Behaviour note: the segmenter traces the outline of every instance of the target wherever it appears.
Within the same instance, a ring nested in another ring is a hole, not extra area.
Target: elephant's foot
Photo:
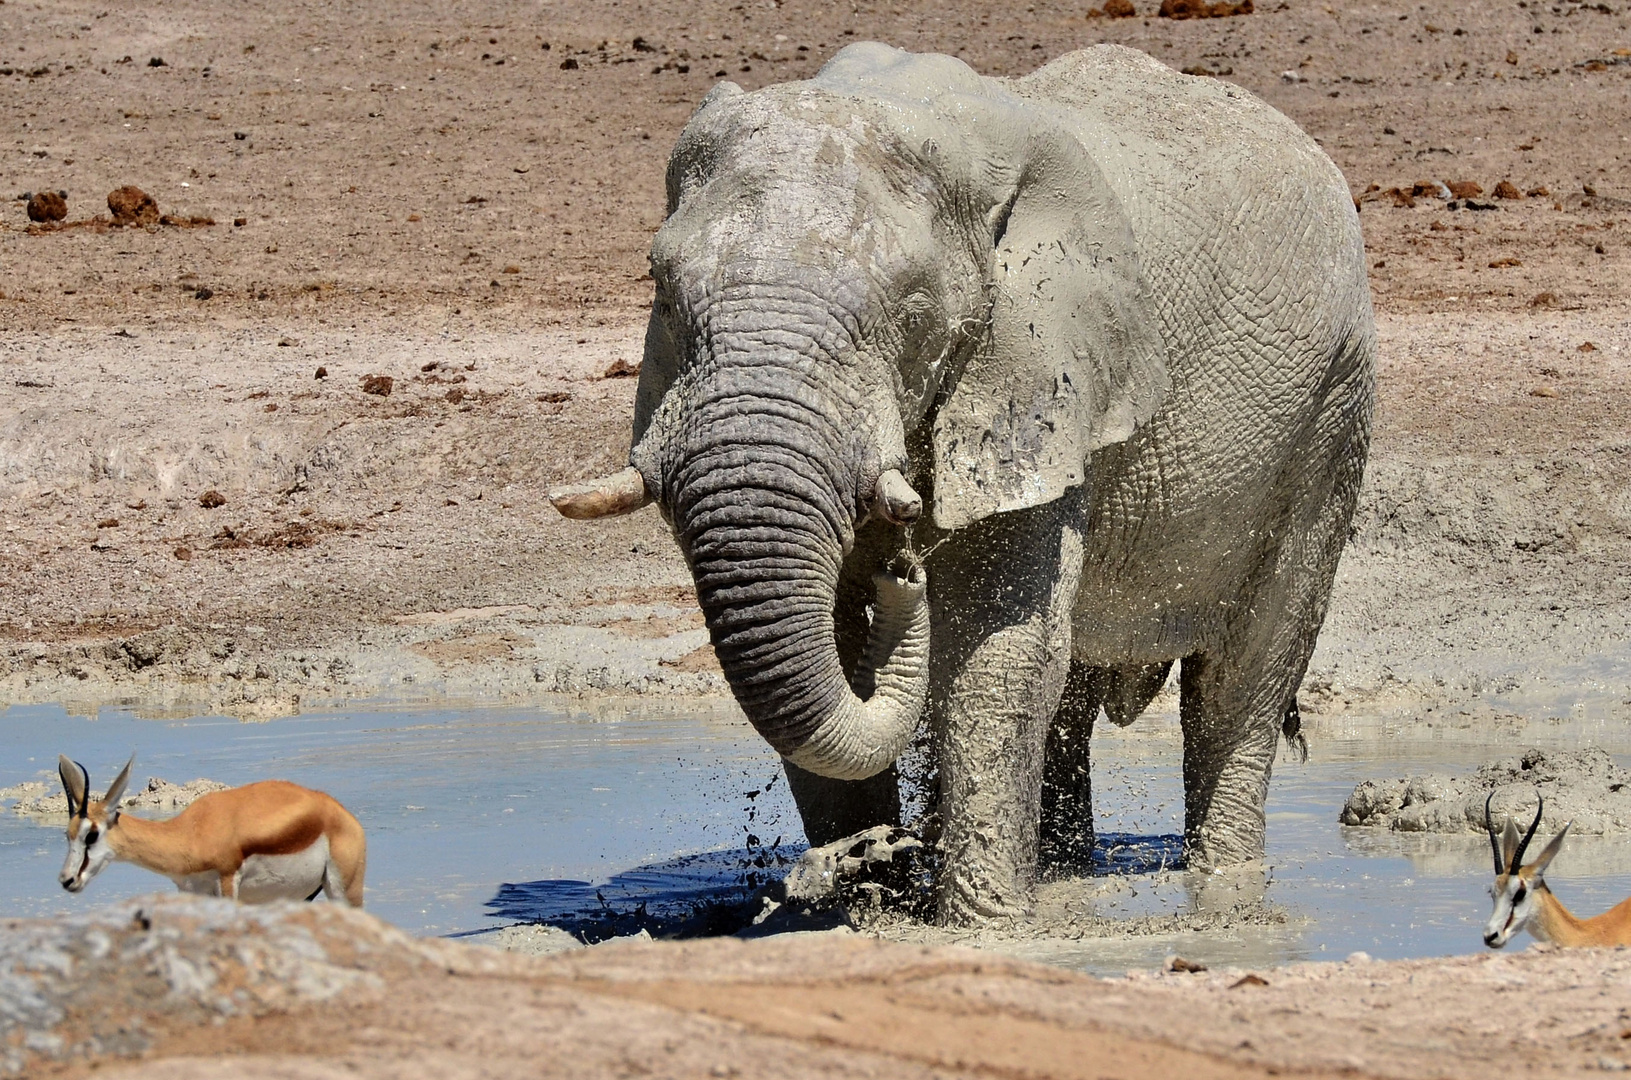
[[[1186,873],[1184,882],[1191,909],[1198,913],[1225,913],[1244,908],[1260,907],[1265,898],[1269,880],[1267,863],[1258,859],[1209,870],[1192,870]]]
[[[1250,760],[1233,762],[1209,782],[1204,776],[1191,783],[1186,763],[1186,823],[1184,848],[1186,869],[1206,872],[1261,860],[1265,852],[1265,806],[1269,775],[1270,754],[1251,754]]]
[[[966,871],[955,879],[940,883],[936,921],[939,926],[972,928],[1001,926],[1028,917],[1034,908],[1034,883],[1026,882],[1021,888],[1012,875],[1001,875],[997,878],[988,877],[977,870],[971,873]]]

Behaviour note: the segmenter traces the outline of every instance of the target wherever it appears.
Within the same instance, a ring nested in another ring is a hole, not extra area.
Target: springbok
[[[84,766],[59,755],[59,772],[69,803],[68,854],[58,880],[66,891],[77,893],[112,860],[126,861],[171,878],[181,891],[258,903],[281,899],[314,899],[318,893],[362,907],[366,850],[364,831],[355,818],[330,796],[282,780],[264,781],[202,795],[171,820],[143,820],[118,810],[135,758],[128,761],[99,802],[89,795],[89,776]]]
[[[1486,824],[1494,855],[1495,881],[1490,891],[1495,908],[1484,930],[1484,943],[1493,948],[1501,948],[1523,928],[1538,940],[1566,947],[1609,946],[1631,944],[1631,898],[1592,918],[1582,919],[1569,912],[1547,887],[1543,874],[1560,849],[1570,824],[1566,822],[1533,863],[1523,865],[1522,858],[1540,823],[1544,805],[1537,792],[1539,804],[1533,821],[1520,841],[1515,823],[1508,817],[1503,837],[1498,838],[1490,814],[1493,791],[1486,800]]]

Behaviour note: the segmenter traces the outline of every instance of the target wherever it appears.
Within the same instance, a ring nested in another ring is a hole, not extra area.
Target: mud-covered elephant
[[[845,48],[812,79],[746,93],[728,81],[710,91],[683,130],[667,170],[668,215],[651,248],[654,292],[627,470],[553,496],[569,517],[603,516],[658,502],[688,560],[719,661],[744,712],[782,757],[812,844],[899,816],[895,761],[927,716],[938,783],[941,921],[961,924],[1023,913],[1031,902],[1040,859],[1078,864],[1092,847],[1087,741],[1100,707],[1118,724],[1138,716],[1180,659],[1187,854],[1191,866],[1219,866],[1262,856],[1269,772],[1322,620],[1360,485],[1374,394],[1374,328],[1355,207],[1341,174],[1308,136],[1256,97],[1223,81],[1180,75],[1136,50],[1104,45],[1070,54],[1021,79],[982,78],[958,60],[866,43]]]

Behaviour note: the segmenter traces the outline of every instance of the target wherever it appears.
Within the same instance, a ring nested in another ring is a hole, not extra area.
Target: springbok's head
[[[1486,799],[1485,822],[1493,852],[1495,879],[1490,891],[1494,904],[1493,912],[1485,927],[1483,937],[1485,944],[1492,948],[1500,948],[1527,925],[1538,909],[1537,892],[1545,889],[1544,872],[1560,849],[1568,829],[1569,823],[1549,842],[1534,862],[1524,866],[1523,857],[1541,822],[1544,804],[1538,793],[1536,814],[1526,833],[1520,838],[1515,823],[1508,817],[1503,836],[1498,836],[1492,821],[1490,806],[1494,792]]]
[[[84,766],[59,755],[59,773],[67,797],[69,816],[67,828],[68,853],[58,881],[68,892],[77,893],[114,858],[115,853],[107,834],[119,821],[119,801],[126,787],[134,760],[133,756],[114,780],[101,800],[93,801],[89,793],[89,776]]]

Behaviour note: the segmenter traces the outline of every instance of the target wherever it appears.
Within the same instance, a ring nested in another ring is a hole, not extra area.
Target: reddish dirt
[[[329,670],[351,670],[352,692],[376,692],[395,676],[362,677],[352,650],[397,646],[391,619],[416,612],[525,608],[546,626],[573,626],[621,585],[685,587],[687,574],[656,513],[565,528],[542,499],[545,487],[617,467],[625,446],[646,303],[646,247],[661,217],[666,152],[695,102],[720,77],[750,88],[810,75],[844,43],[865,38],[954,53],[988,74],[1018,75],[1074,47],[1111,40],[1254,90],[1306,128],[1344,170],[1361,208],[1383,338],[1383,383],[1366,523],[1345,566],[1370,585],[1335,600],[1326,638],[1395,635],[1391,672],[1430,696],[1444,672],[1399,674],[1415,630],[1466,608],[1450,673],[1479,653],[1478,594],[1519,594],[1527,615],[1503,620],[1516,636],[1542,633],[1558,596],[1601,617],[1562,651],[1622,639],[1631,621],[1631,460],[1623,452],[1626,315],[1631,308],[1631,192],[1622,179],[1631,133],[1631,33],[1625,12],[1584,5],[1263,4],[1249,16],[1160,19],[1155,0],[1134,0],[1135,17],[1104,18],[1063,2],[994,9],[960,0],[848,7],[623,0],[529,8],[485,0],[444,13],[386,0],[251,7],[185,0],[106,11],[89,3],[0,7],[0,114],[19,149],[0,170],[0,191],[116,192],[110,208],[150,224],[120,229],[103,217],[30,225],[21,202],[0,213],[0,377],[9,385],[0,412],[0,687],[8,700],[119,696],[131,676],[174,687],[215,687],[223,670],[267,670],[280,708],[333,691]],[[1476,561],[1452,542],[1410,575],[1366,570],[1375,528],[1428,504],[1396,490],[1427,472],[1534,520],[1471,530],[1497,538]],[[645,667],[584,676],[592,685],[671,690],[701,640],[679,636]],[[506,669],[512,687],[582,687],[549,639]],[[1536,470],[1552,485],[1542,498],[1521,487]],[[393,379],[390,397],[365,392],[364,378]],[[199,514],[198,496],[213,489],[227,504]],[[296,535],[303,520],[346,525]]]

